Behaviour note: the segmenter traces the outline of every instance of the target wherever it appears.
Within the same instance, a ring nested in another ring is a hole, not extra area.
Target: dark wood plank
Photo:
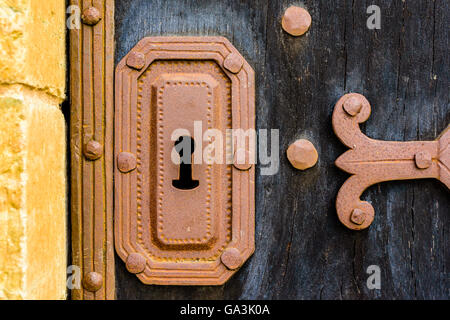
[[[304,37],[294,38],[283,32],[280,23],[281,16],[292,1],[234,0],[195,1],[191,0],[170,1],[162,0],[116,0],[116,63],[143,37],[162,35],[219,35],[227,37],[246,58],[256,71],[257,128],[280,129],[280,172],[272,176],[257,175],[256,208],[256,253],[235,276],[223,287],[171,287],[142,285],[135,276],[128,273],[121,260],[117,258],[117,299],[367,299],[375,298],[396,299],[450,299],[449,207],[450,199],[447,189],[437,181],[415,181],[384,183],[369,189],[363,198],[372,202],[376,211],[375,221],[368,230],[360,232],[349,231],[338,222],[334,204],[337,191],[348,176],[334,167],[334,160],[347,149],[334,136],[331,125],[331,113],[338,98],[349,91],[363,93],[372,104],[372,116],[362,128],[369,137],[388,140],[432,140],[450,123],[449,84],[448,24],[450,13],[448,1],[379,0],[367,1],[336,0],[304,1],[313,19],[312,28]],[[320,155],[319,165],[306,172],[293,170],[285,156],[285,151],[292,142],[301,137],[309,138],[316,146]],[[372,4],[380,6],[382,13],[382,30],[369,30],[366,26],[366,7]],[[368,265],[379,265],[382,272],[381,290],[369,290],[366,285]]]

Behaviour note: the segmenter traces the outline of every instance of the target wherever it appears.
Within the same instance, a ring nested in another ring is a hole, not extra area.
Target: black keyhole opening
[[[191,190],[197,188],[199,185],[199,180],[192,180],[192,155],[195,149],[195,142],[191,137],[187,136],[181,136],[175,143],[175,149],[180,156],[179,179],[172,181],[172,185],[176,188],[182,190]]]

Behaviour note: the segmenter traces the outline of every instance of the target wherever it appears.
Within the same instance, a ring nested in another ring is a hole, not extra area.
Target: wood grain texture
[[[303,37],[295,38],[282,31],[280,23],[284,10],[296,1],[228,0],[215,1],[116,0],[116,64],[142,37],[165,35],[218,35],[227,37],[256,71],[256,108],[258,128],[280,129],[280,171],[274,176],[261,176],[258,167],[256,182],[256,250],[254,255],[228,283],[221,287],[181,287],[145,286],[126,270],[120,259],[116,259],[117,299],[286,299],[450,299],[449,207],[450,201],[448,190],[437,181],[431,180],[382,183],[368,189],[361,199],[372,202],[377,211],[376,219],[368,230],[358,232],[347,230],[339,221],[336,214],[335,201],[338,189],[349,176],[334,166],[335,159],[348,149],[334,136],[331,123],[333,108],[339,97],[349,92],[359,92],[367,97],[373,108],[370,120],[361,127],[368,137],[384,140],[434,140],[450,122],[449,87],[448,23],[450,16],[449,2],[445,1],[381,0],[368,1],[334,0],[310,0],[298,3],[307,8],[312,17],[312,27]],[[295,171],[284,154],[290,144],[300,138],[306,138],[314,143],[319,153],[319,164],[306,172]],[[382,17],[381,30],[369,30],[366,26],[366,8],[372,4],[380,5]],[[379,265],[381,269],[381,290],[369,290],[366,285],[368,265]]]
[[[70,118],[71,174],[71,214],[72,236],[72,264],[81,268],[82,277],[93,271],[102,276],[102,287],[94,293],[82,288],[71,291],[71,298],[77,300],[114,299],[115,289],[114,272],[113,221],[113,106],[114,39],[114,2],[110,0],[71,0],[70,4],[78,6],[82,11],[91,6],[95,6],[101,14],[102,20],[94,26],[82,24],[80,30],[74,29],[70,31],[70,101],[71,105]],[[87,160],[83,154],[83,146],[91,140],[95,140],[103,146],[103,156],[95,161]]]

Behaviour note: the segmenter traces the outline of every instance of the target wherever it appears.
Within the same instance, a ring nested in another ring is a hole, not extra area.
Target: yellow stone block
[[[67,238],[66,233],[66,135],[65,122],[59,106],[65,95],[65,0],[0,0],[0,299],[65,299],[66,295]]]
[[[0,268],[0,299],[64,299],[66,295],[66,224],[65,129],[65,122],[59,107],[59,100],[37,91],[21,86],[12,86],[7,88],[0,88]]]
[[[0,0],[0,83],[15,84],[24,84],[44,91],[63,100],[65,92],[65,5],[65,0]]]

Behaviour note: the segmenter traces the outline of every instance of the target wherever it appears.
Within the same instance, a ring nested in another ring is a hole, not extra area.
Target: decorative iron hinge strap
[[[367,121],[371,113],[371,107],[367,99],[360,94],[352,93],[344,96],[337,102],[332,119],[334,132],[344,144],[351,149],[339,157],[336,161],[337,167],[353,175],[344,184],[339,191],[336,202],[336,208],[340,221],[350,229],[359,230],[367,228],[372,222],[374,218],[374,207],[366,201],[360,201],[360,196],[370,186],[385,181],[433,178],[440,180],[450,189],[450,126],[447,127],[437,140],[431,141],[398,142],[390,141],[380,141],[369,138],[360,131],[359,124]]]

